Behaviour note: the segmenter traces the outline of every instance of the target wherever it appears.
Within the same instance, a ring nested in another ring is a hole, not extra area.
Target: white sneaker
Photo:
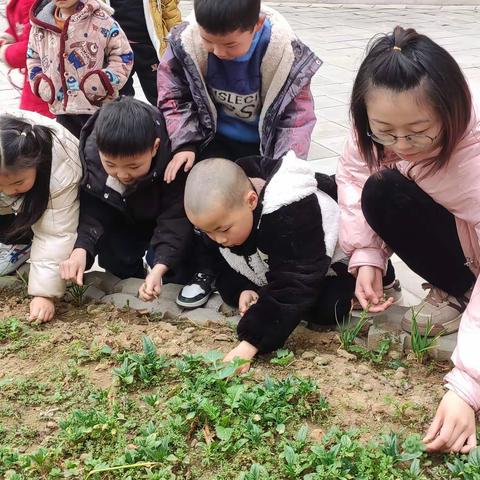
[[[205,304],[214,290],[215,276],[206,273],[198,272],[193,277],[189,284],[185,285],[178,295],[176,301],[177,305],[186,308],[198,308]]]
[[[0,243],[0,276],[8,275],[14,272],[19,267],[29,259],[30,253],[31,245],[7,245]]]

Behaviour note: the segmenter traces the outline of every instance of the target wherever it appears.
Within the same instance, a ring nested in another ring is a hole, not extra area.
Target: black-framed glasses
[[[387,133],[375,133],[371,131],[367,131],[367,136],[371,138],[375,142],[384,146],[390,146],[396,143],[400,139],[404,139],[410,144],[418,148],[427,148],[432,146],[438,135],[434,137],[424,134],[412,134],[401,136],[399,136]]]

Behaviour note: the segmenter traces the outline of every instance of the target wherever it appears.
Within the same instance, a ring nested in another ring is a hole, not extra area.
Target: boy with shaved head
[[[255,157],[249,157],[233,162],[224,159],[214,158],[202,161],[193,168],[187,180],[185,194],[185,210],[190,221],[219,246],[223,262],[217,281],[217,288],[226,303],[238,307],[242,316],[238,326],[239,345],[225,357],[225,362],[237,357],[250,361],[257,353],[267,353],[281,347],[302,319],[315,323],[331,324],[349,312],[353,295],[355,280],[347,271],[345,256],[338,246],[339,209],[335,200],[336,186],[330,177],[314,173],[306,162],[300,162],[292,151],[279,160]]]
[[[172,29],[165,54],[160,61],[158,72],[158,106],[165,120],[172,147],[173,156],[165,171],[164,178],[167,183],[172,182],[180,170],[189,171],[193,164],[208,158],[217,157],[233,160],[250,155],[260,155],[279,158],[292,149],[299,158],[307,159],[311,136],[316,120],[310,82],[322,62],[297,36],[284,17],[258,0],[194,0],[192,13],[185,22]],[[216,273],[215,263],[203,249],[196,234],[193,243],[195,250],[191,257],[196,264],[196,272],[189,283],[179,293],[177,303],[184,308],[194,308],[205,304],[212,292]]]

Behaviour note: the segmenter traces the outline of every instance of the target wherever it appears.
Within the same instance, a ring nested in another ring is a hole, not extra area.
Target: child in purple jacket
[[[310,89],[310,81],[322,63],[311,50],[298,39],[285,19],[276,11],[261,5],[261,0],[237,0],[233,2],[218,0],[194,0],[194,15],[172,30],[169,40],[169,46],[159,65],[158,76],[159,108],[164,116],[172,145],[173,158],[165,170],[164,180],[169,183],[174,180],[179,169],[190,170],[195,160],[218,157],[234,160],[244,156],[255,155],[280,158],[292,149],[299,158],[307,159],[313,127],[316,121],[313,98]],[[191,283],[184,287],[176,301],[180,306],[193,308],[203,305],[212,291],[215,274],[210,257],[202,254],[200,248],[195,253],[199,266]]]

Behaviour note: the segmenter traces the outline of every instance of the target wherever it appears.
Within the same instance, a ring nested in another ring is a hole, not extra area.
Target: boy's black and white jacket
[[[171,269],[181,260],[192,238],[193,230],[185,214],[183,203],[186,175],[181,168],[174,182],[167,184],[163,179],[165,169],[171,158],[170,142],[165,127],[163,118],[156,108],[151,107],[153,120],[156,124],[160,145],[148,174],[133,185],[127,187],[106,173],[101,163],[96,143],[94,128],[98,113],[94,114],[82,131],[80,139],[80,157],[83,163],[84,173],[82,182],[80,208],[80,220],[75,248],[84,248],[92,261],[95,256],[97,243],[108,229],[115,225],[133,229],[152,224],[153,233],[150,244],[154,252],[154,264],[164,264]]]
[[[326,276],[335,273],[330,267],[333,263],[343,260],[345,256],[338,246],[339,210],[336,200],[336,188],[332,177],[315,173],[307,162],[298,159],[293,152],[289,152],[281,161],[255,157],[242,158],[237,162],[244,170],[248,177],[267,180],[259,196],[259,203],[254,212],[254,227],[246,242],[238,247],[220,249],[224,262],[217,283],[218,290],[227,303],[238,305],[239,296],[243,290],[255,290],[259,295],[258,301],[248,309],[238,325],[239,339],[250,343],[265,353],[281,347],[295,328],[315,304]]]

